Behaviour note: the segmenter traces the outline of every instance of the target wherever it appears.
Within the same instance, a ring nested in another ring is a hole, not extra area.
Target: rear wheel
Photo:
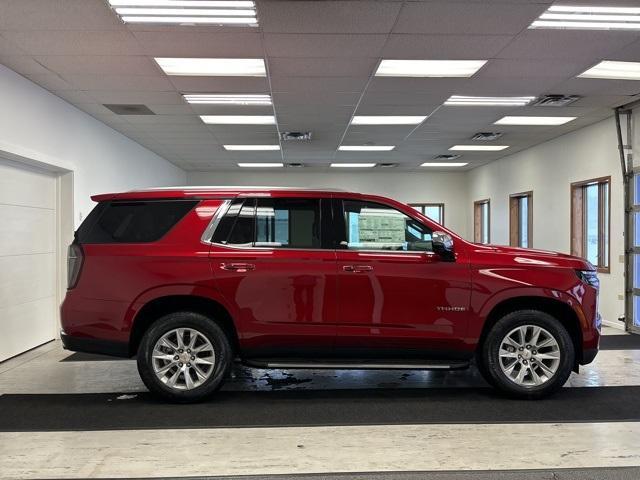
[[[575,359],[574,345],[566,328],[555,318],[543,312],[532,310],[524,310],[510,313],[497,322],[486,337],[481,354],[482,369],[492,385],[510,395],[523,398],[540,398],[551,394],[563,386],[570,375]]]
[[[220,327],[210,318],[194,312],[177,312],[165,316],[156,321],[145,333],[142,339],[138,354],[138,370],[143,381],[150,391],[170,401],[182,403],[196,402],[208,397],[219,388],[231,364],[231,349],[228,338]]]

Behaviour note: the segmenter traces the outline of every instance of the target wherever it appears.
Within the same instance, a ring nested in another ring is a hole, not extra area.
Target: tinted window
[[[262,247],[293,248],[321,248],[320,225],[320,201],[316,199],[280,199],[262,198],[258,199],[256,215],[256,233],[255,246]]]
[[[427,227],[403,213],[393,208],[380,204],[370,202],[345,200],[344,204],[345,235],[346,239],[341,244],[343,248],[358,250],[422,251],[432,251],[432,246],[431,230]]]
[[[248,246],[252,246],[254,240],[255,218],[255,199],[247,199],[243,204],[236,214],[236,218],[233,227],[229,236],[225,243],[232,245]]]
[[[176,200],[174,201],[108,202],[100,205],[95,209],[96,214],[92,213],[78,230],[77,236],[80,243],[135,243],[152,242],[159,239],[165,234],[199,202],[190,200]]]

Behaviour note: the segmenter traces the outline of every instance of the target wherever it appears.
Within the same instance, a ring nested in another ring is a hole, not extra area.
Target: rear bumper
[[[130,357],[129,348],[129,343],[106,340],[90,338],[70,336],[63,331],[61,333],[61,339],[65,349],[78,352],[93,353],[119,357]]]

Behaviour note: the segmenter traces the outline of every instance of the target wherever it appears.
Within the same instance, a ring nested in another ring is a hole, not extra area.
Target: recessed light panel
[[[462,162],[426,162],[420,165],[422,167],[462,167],[468,165],[468,163]]]
[[[335,168],[370,168],[375,167],[376,163],[331,163],[330,167]]]
[[[500,151],[509,148],[509,146],[503,145],[454,145],[448,150],[453,151]]]
[[[266,115],[201,115],[200,118],[207,124],[212,124],[253,125],[275,125],[276,121],[274,116]]]
[[[528,104],[536,98],[532,96],[516,97],[487,97],[463,96],[453,95],[443,104],[449,106],[502,106],[506,107],[515,106],[523,106]]]
[[[357,115],[353,117],[351,124],[354,125],[416,125],[421,123],[428,117],[424,116],[365,116]]]
[[[582,78],[605,79],[638,80],[640,80],[640,62],[609,61],[601,61],[601,62],[578,76]]]
[[[228,151],[276,151],[280,150],[280,145],[223,145],[223,148]]]
[[[343,151],[361,151],[366,152],[385,151],[389,151],[393,150],[396,146],[381,146],[377,145],[375,146],[365,145],[361,145],[349,146],[343,145],[338,148],[338,150]]]
[[[250,76],[261,77],[266,76],[265,64],[263,59],[204,58],[170,58],[163,57],[154,59],[167,75],[188,76]]]
[[[640,30],[640,8],[634,7],[609,7],[556,5],[550,7],[536,20],[528,27],[535,29],[570,29],[593,30]]]
[[[267,94],[184,94],[183,96],[187,102],[191,104],[216,105],[237,105],[256,106],[265,105],[267,106],[272,104],[271,96]]]
[[[562,125],[576,119],[576,117],[555,117],[533,116],[506,116],[494,123],[497,125],[518,125],[541,126],[553,126]]]
[[[158,24],[214,25],[258,26],[254,1],[223,1],[201,0],[109,0],[110,5],[125,23]]]
[[[476,73],[487,61],[485,60],[382,60],[375,74],[380,77],[470,77]]]
[[[279,168],[284,166],[284,164],[279,162],[274,162],[270,163],[237,163],[238,167],[245,168]]]

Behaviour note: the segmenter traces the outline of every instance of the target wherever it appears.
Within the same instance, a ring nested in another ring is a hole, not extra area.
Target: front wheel
[[[231,364],[231,348],[227,337],[223,331],[212,319],[194,312],[177,312],[165,316],[153,323],[143,336],[137,356],[138,371],[144,383],[150,391],[172,402],[186,403],[199,401],[206,398],[219,388]]]
[[[499,320],[492,328],[486,338],[482,350],[482,361],[493,386],[510,395],[523,398],[540,398],[552,394],[564,385],[571,373],[575,360],[575,349],[571,338],[567,330],[557,319],[546,313],[533,310],[524,310],[510,313]]]

